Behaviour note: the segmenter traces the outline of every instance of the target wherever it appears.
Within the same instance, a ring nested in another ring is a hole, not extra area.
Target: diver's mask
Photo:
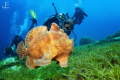
[[[73,25],[74,27],[74,20],[72,18],[68,18],[64,24],[65,29],[69,31],[73,30],[74,29]]]

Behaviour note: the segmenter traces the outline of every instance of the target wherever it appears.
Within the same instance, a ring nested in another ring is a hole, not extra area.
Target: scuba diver
[[[71,33],[72,32],[73,33],[75,37],[74,42],[77,38],[74,32],[73,31],[75,23],[73,22],[75,22],[73,18],[71,16],[70,18],[67,12],[66,14],[60,13],[58,15],[58,13],[55,6],[54,7],[54,3],[52,3],[53,6],[55,10],[56,14],[49,17],[43,24],[43,25],[48,27],[48,31],[50,28],[52,23],[57,23],[57,25],[61,28],[59,29],[63,29],[65,33],[69,36]],[[30,13],[32,18],[31,21],[32,19],[32,24],[29,30],[31,30],[34,26],[35,23],[37,26],[37,21],[35,12],[32,10],[30,10]]]
[[[74,28],[74,20],[71,18],[66,16],[68,16],[66,13],[66,15],[62,13],[58,13],[60,14],[56,14],[51,16],[45,21],[43,25],[47,26],[49,31],[50,28],[52,23],[54,23],[59,24],[57,25],[61,28],[59,29],[63,29],[67,35],[70,35],[71,32]]]
[[[4,49],[4,55],[8,56],[9,55],[13,56],[17,56],[16,51],[17,46],[21,40],[22,42],[23,40],[23,39],[20,35],[16,34],[18,35],[15,35],[13,40],[10,46],[6,45]]]
[[[77,7],[75,8],[75,12],[72,18],[74,19],[75,17],[75,24],[81,25],[79,24],[81,24],[83,19],[84,19],[84,16],[88,17],[88,16],[81,8]]]
[[[43,25],[48,27],[48,31],[50,28],[52,23],[54,23],[59,24],[57,25],[61,28],[59,29],[63,29],[66,34],[69,35],[70,35],[71,32],[74,28],[74,19],[73,19],[67,15],[69,14],[67,12],[66,14],[60,13],[58,15],[58,13],[55,6],[54,7],[54,3],[52,3],[53,6],[56,12],[56,14],[49,17],[43,24]],[[33,19],[32,20],[32,24],[29,30],[33,28],[35,23],[37,25],[36,15],[34,11],[32,10],[30,10],[30,13]]]
[[[63,29],[66,34],[69,35],[70,35],[71,31],[74,29],[74,19],[73,19],[70,17],[69,16],[67,12],[66,14],[60,13],[58,15],[58,13],[55,6],[54,7],[54,3],[52,3],[53,6],[56,12],[56,14],[51,16],[45,21],[43,25],[47,26],[49,31],[49,28],[50,30],[51,25],[53,22],[57,24],[59,24],[57,25],[61,28],[59,29]]]

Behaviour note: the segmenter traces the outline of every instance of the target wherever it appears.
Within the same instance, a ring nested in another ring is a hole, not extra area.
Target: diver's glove
[[[34,25],[35,23],[37,27],[37,20],[33,18],[34,19],[29,19],[33,21],[32,22]]]

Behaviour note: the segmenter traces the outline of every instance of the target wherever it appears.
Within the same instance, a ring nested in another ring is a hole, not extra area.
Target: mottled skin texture
[[[25,42],[25,46],[23,42],[20,42],[17,48],[17,52],[20,58],[23,59],[25,55],[27,57],[26,62],[27,67],[33,69],[34,69],[39,66],[43,66],[47,65],[51,63],[51,60],[55,60],[58,61],[61,67],[67,67],[68,59],[68,58],[71,53],[73,49],[73,40],[70,40],[66,33],[64,33],[64,31],[60,29],[59,28],[57,24],[53,23],[52,24],[50,31],[48,31],[46,26],[41,26],[33,28],[31,31],[29,31],[26,37]]]

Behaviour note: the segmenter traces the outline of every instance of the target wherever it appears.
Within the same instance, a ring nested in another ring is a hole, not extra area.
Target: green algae
[[[0,62],[0,79],[9,80],[120,80],[120,41],[114,41],[110,42],[102,41],[101,42],[97,42],[86,45],[75,47],[73,52],[71,56],[69,58],[68,64],[69,66],[65,68],[61,68],[54,60],[50,65],[40,67],[40,68],[32,70],[33,69],[29,69],[25,66],[25,62],[24,60],[22,61],[15,57],[14,58],[16,59],[11,59],[12,61],[8,60],[10,61],[7,60],[8,58],[5,59]]]

